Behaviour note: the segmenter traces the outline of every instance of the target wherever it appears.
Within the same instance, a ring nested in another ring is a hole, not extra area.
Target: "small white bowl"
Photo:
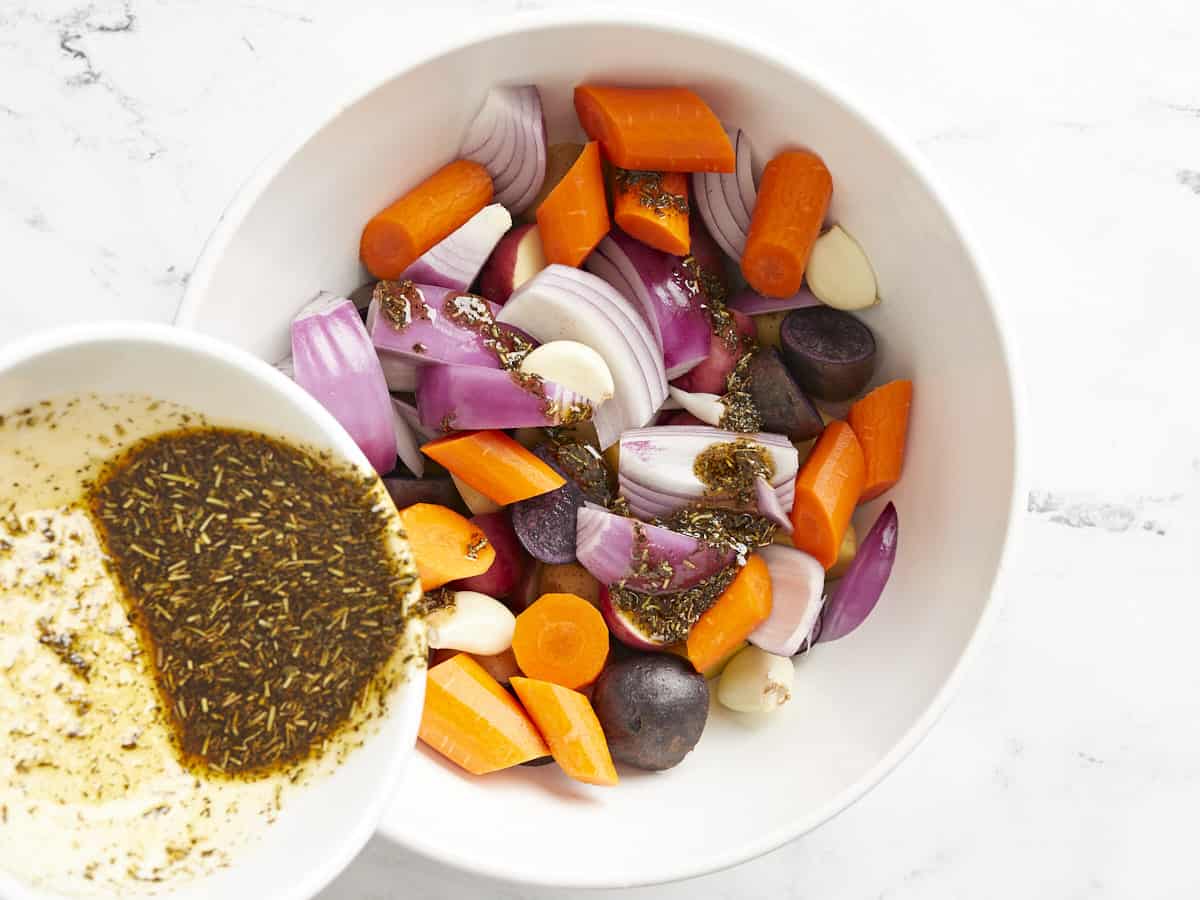
[[[0,349],[0,412],[60,395],[82,393],[140,393],[192,407],[220,424],[252,428],[332,450],[368,473],[371,469],[363,454],[333,417],[311,396],[273,368],[240,349],[197,333],[162,325],[131,323],[85,325],[38,335]],[[389,710],[378,730],[329,774],[290,794],[276,823],[264,828],[263,837],[244,848],[233,866],[182,886],[169,897],[191,900],[216,897],[303,900],[314,895],[350,862],[374,832],[394,796],[414,744],[424,696],[424,679],[418,669],[390,695]],[[33,890],[0,872],[0,896],[13,900],[48,900],[52,895]]]
[[[825,157],[835,181],[831,215],[863,243],[877,270],[884,303],[863,314],[882,345],[879,379],[914,378],[915,399],[904,479],[891,494],[901,518],[899,557],[886,596],[869,621],[853,635],[810,652],[798,662],[796,698],[772,719],[759,722],[715,709],[699,746],[677,769],[659,774],[624,772],[618,788],[594,789],[571,783],[551,766],[473,778],[422,749],[407,776],[404,801],[386,818],[382,831],[407,847],[459,868],[503,879],[557,886],[626,886],[694,876],[762,854],[831,818],[876,784],[917,744],[944,708],[992,607],[992,590],[1020,504],[1018,391],[998,309],[979,266],[977,253],[918,157],[899,139],[796,60],[784,60],[765,43],[663,15],[565,12],[505,19],[478,36],[447,41],[364,93],[357,92],[261,170],[239,194],[211,238],[189,283],[179,323],[233,341],[269,361],[286,355],[289,318],[315,290],[349,291],[367,279],[357,259],[359,234],[369,217],[455,155],[466,127],[493,83],[535,83],[542,91],[552,141],[578,135],[570,89],[580,81],[687,85],[697,90],[726,122],[748,131],[760,164],[785,145],[807,144]],[[866,527],[882,505],[876,501],[859,512],[858,524]]]

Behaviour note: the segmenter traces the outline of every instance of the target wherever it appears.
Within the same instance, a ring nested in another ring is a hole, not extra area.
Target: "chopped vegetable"
[[[752,169],[752,153],[748,137],[739,129],[733,139],[736,160],[735,165],[736,171],[731,173],[695,173],[692,178],[695,204],[708,230],[724,252],[735,261],[741,258],[756,201],[756,193]]]
[[[510,682],[519,699],[545,739],[555,760],[569,777],[590,784],[611,786],[619,782],[602,728],[586,696],[551,682],[515,676]]]
[[[734,148],[716,116],[694,92],[685,88],[633,88],[582,85],[575,87],[574,102],[579,120],[589,137],[603,144],[606,156],[617,166],[626,169],[672,172],[733,172],[735,168]]]
[[[484,207],[461,226],[421,256],[401,274],[401,278],[421,284],[441,286],[459,291],[466,291],[476,278],[495,247],[512,225],[511,214],[497,202]]]
[[[608,655],[609,643],[608,631],[601,613],[583,598],[570,594],[544,594],[518,616],[512,646],[521,670],[528,676],[575,689],[592,682],[603,668]]]
[[[534,85],[518,86],[497,86],[489,90],[481,110],[468,129],[461,151],[462,158],[476,161],[485,167],[493,179],[496,199],[515,215],[528,208],[539,192],[546,172],[547,157],[546,132],[540,94]]]
[[[630,303],[608,284],[594,275],[560,265],[550,265],[516,292],[501,310],[498,320],[521,329],[543,343],[555,340],[574,340],[589,345],[604,357],[614,382],[615,396],[595,410],[593,418],[602,450],[614,443],[622,431],[651,421],[668,392],[662,358],[649,327]]]
[[[495,551],[495,559],[490,567],[483,573],[456,581],[453,586],[465,590],[476,591],[499,598],[506,597],[515,591],[529,563],[515,534],[507,514],[502,511],[475,515],[471,520],[472,524],[482,531]]]
[[[578,510],[577,553],[579,560],[600,583],[620,585],[643,593],[664,594],[685,590],[705,580],[734,562],[734,550],[728,546],[717,547],[695,538],[619,515],[590,504]]]
[[[831,581],[843,577],[857,553],[858,546],[857,533],[852,520],[847,526],[839,549],[837,562],[826,574],[826,580]],[[790,535],[786,545],[791,546]]]
[[[471,590],[460,590],[453,593],[452,602],[435,609],[426,616],[429,648],[458,650],[474,654],[494,655],[510,648],[516,619],[509,609],[491,596]]]
[[[429,503],[443,506],[464,514],[469,512],[453,482],[447,478],[424,477],[420,479],[409,477],[388,477],[383,479],[383,483],[398,510],[419,503]]]
[[[704,393],[723,394],[726,390],[728,378],[748,348],[745,338],[754,338],[756,332],[753,320],[745,314],[730,310],[736,329],[733,334],[710,332],[707,356],[700,364],[682,376],[671,381],[675,386],[693,393]]]
[[[772,712],[790,700],[794,676],[794,667],[790,659],[767,652],[755,645],[744,649],[732,658],[726,666],[718,682],[717,697],[721,704],[734,711],[752,713]]]
[[[832,178],[821,158],[807,150],[783,152],[770,161],[764,169],[749,232],[741,259],[741,270],[751,288],[769,297],[788,297],[799,292],[813,244],[818,236],[832,194]]]
[[[772,588],[772,607],[770,615],[749,635],[749,642],[769,653],[785,657],[792,657],[811,641],[822,608],[825,574],[824,567],[811,555],[790,547],[771,545],[759,551],[768,569]]]
[[[728,301],[727,307],[753,317],[784,313],[791,310],[821,305],[821,301],[817,299],[809,289],[802,287],[799,291],[788,297],[783,298],[767,297],[749,289],[741,292]],[[777,339],[774,344],[778,344]]]
[[[502,507],[486,496],[452,474],[451,478],[463,502],[473,515],[491,514],[499,511]]]
[[[861,447],[851,428],[844,421],[836,420],[828,425],[802,467],[796,479],[794,504],[792,508],[793,542],[796,547],[814,556],[826,570],[836,563],[844,533],[860,497],[865,477],[865,464]]]
[[[399,401],[392,399],[393,431],[396,444],[396,451],[401,461],[408,470],[418,478],[423,478],[425,470],[425,459],[420,451],[418,438],[404,411],[397,405]]]
[[[300,311],[291,326],[291,342],[295,381],[327,409],[349,434],[378,473],[386,474],[396,467],[397,450],[392,411],[384,374],[359,314],[350,300],[323,293]]]
[[[515,503],[512,507],[512,523],[518,539],[532,557],[546,563],[570,563],[576,560],[576,515],[584,503],[584,493],[557,461],[546,445],[541,445],[532,451],[536,456],[565,478],[565,483],[556,489]]]
[[[482,298],[453,289],[404,281],[381,281],[376,286],[366,321],[375,348],[383,360],[397,358],[419,367],[440,363],[468,365],[497,369],[501,367],[503,358],[527,349],[529,342],[523,334],[508,326],[495,325],[494,319],[500,308]]]
[[[522,708],[495,679],[467,654],[460,653],[429,669],[419,736],[423,742],[470,773],[480,775],[504,769],[549,754],[549,749]]]
[[[609,230],[610,225],[598,143],[593,142],[588,144],[564,177],[537,208],[537,224],[547,262],[575,266],[579,266]]]
[[[665,648],[672,643],[672,638],[653,633],[616,602],[616,593],[602,584],[600,588],[598,606],[611,633],[620,643],[634,650],[647,651],[657,651]]]
[[[777,494],[765,477],[759,475],[755,480],[755,501],[758,513],[778,526],[780,530],[790,534],[792,530],[792,525],[789,518],[789,511],[785,509]]]
[[[770,615],[772,608],[772,585],[767,565],[760,554],[750,556],[733,581],[719,598],[700,618],[689,632],[686,643],[688,657],[697,672],[703,673],[724,657],[733,646],[746,639]]]
[[[668,424],[684,425],[689,424],[719,426],[728,411],[721,396],[711,393],[690,393],[672,385],[669,389],[671,398],[677,402],[691,418],[685,419],[673,418]]]
[[[677,256],[686,256],[690,248],[688,190],[688,178],[682,173],[635,171],[617,169],[614,177],[613,221],[624,232],[651,248]]]
[[[703,732],[709,712],[709,687],[704,677],[694,672],[686,661],[668,654],[640,655],[613,663],[602,673],[593,690],[592,704],[605,734],[611,754],[617,761],[642,769],[658,771],[675,767],[695,747]]]
[[[428,503],[418,503],[400,510],[399,514],[415,558],[423,590],[430,591],[457,579],[467,578],[487,571],[495,559],[495,551],[483,531],[459,514],[448,508]]]
[[[479,431],[452,434],[423,445],[422,452],[439,463],[465,483],[480,491],[502,506],[556,489],[567,481],[539,458],[501,431]]]
[[[857,310],[869,307],[878,302],[876,277],[867,256],[857,241],[837,224],[816,239],[813,247],[806,273],[807,283],[813,294],[830,307],[843,310]]]
[[[525,224],[536,224],[536,210],[567,173],[583,151],[584,145],[576,142],[560,142],[549,146],[547,150],[547,163],[545,177],[541,187],[530,206],[517,219]]]
[[[572,423],[590,417],[593,408],[586,398],[557,384],[503,370],[468,366],[431,365],[421,368],[418,378],[417,403],[423,425],[445,431],[463,429],[501,429],[528,426],[549,426]]]
[[[876,358],[876,342],[869,328],[850,314],[824,306],[792,310],[782,322],[780,335],[781,351],[787,366],[803,389],[812,396],[825,401],[838,402],[851,399],[865,387],[874,373]]]
[[[521,672],[511,648],[496,654],[489,655],[479,654],[472,654],[472,656],[479,665],[500,684],[508,684],[513,676],[520,676]]]
[[[493,182],[486,169],[477,163],[461,159],[445,166],[371,219],[363,230],[360,246],[360,258],[373,276],[379,279],[396,279],[423,254],[464,224],[492,200]]]
[[[535,223],[516,227],[501,239],[486,262],[479,277],[479,292],[494,304],[503,305],[515,290],[548,265],[542,246],[540,234]]]
[[[895,380],[879,387],[854,403],[849,412],[848,421],[862,447],[866,465],[866,476],[861,500],[865,502],[876,498],[896,484],[900,477],[902,469],[913,386],[910,380]]]
[[[869,615],[875,607],[889,579],[898,548],[898,515],[893,504],[889,502],[861,542],[857,554],[844,575],[831,592],[822,614],[820,629],[815,642],[829,642],[845,636],[857,628]]]
[[[698,281],[679,258],[647,246],[619,230],[614,230],[599,244],[586,263],[588,270],[604,279],[639,309],[653,332],[657,345],[661,349],[667,379],[677,378],[703,362],[709,351],[711,332],[703,294]]]
[[[601,585],[585,568],[577,563],[568,563],[564,564],[548,564],[541,567],[540,580],[540,591],[547,593],[572,593],[582,598],[598,608],[600,601]]]
[[[794,442],[809,440],[820,434],[824,427],[820,412],[805,394],[784,363],[778,350],[772,347],[761,347],[754,352],[747,369],[748,391],[760,416],[763,430],[784,435]]]
[[[615,390],[612,376],[603,357],[588,345],[570,340],[557,340],[543,344],[529,352],[521,363],[520,369],[522,373],[536,375],[547,381],[556,383],[586,398],[595,406],[611,398]]]

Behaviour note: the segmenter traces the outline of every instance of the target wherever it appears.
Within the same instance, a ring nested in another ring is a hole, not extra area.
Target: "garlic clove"
[[[472,591],[456,591],[453,595],[453,603],[435,610],[426,617],[429,647],[436,649],[452,649],[474,654],[491,655],[499,654],[510,648],[515,624],[515,616],[505,605],[488,595]]]
[[[717,696],[720,703],[730,709],[740,712],[770,712],[779,708],[791,698],[794,675],[794,668],[790,659],[770,654],[752,645],[745,648],[730,660],[721,675],[717,688]]]
[[[580,342],[569,340],[557,340],[543,344],[528,353],[520,365],[521,372],[538,376],[584,396],[597,405],[611,398],[615,391],[613,377],[604,358],[594,349]]]
[[[877,285],[875,273],[864,251],[855,239],[839,226],[835,225],[819,237],[814,244],[805,272],[808,287],[817,298],[827,305],[840,310],[861,310],[877,303]]]
[[[694,393],[685,391],[673,386],[669,386],[669,395],[682,409],[709,425],[718,426],[725,414],[726,408],[719,395],[708,393]]]

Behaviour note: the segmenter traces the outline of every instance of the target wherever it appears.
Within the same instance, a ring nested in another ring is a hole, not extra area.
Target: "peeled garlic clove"
[[[452,649],[474,654],[493,655],[501,653],[511,646],[515,622],[514,614],[503,604],[488,595],[472,591],[458,591],[453,594],[453,604],[435,610],[426,617],[429,647],[437,649]]]
[[[709,425],[718,426],[725,413],[726,409],[719,396],[711,393],[694,393],[685,391],[673,386],[669,386],[669,397],[678,403],[679,407]]]
[[[730,709],[740,712],[772,712],[790,700],[794,675],[792,660],[768,653],[754,646],[748,646],[731,659],[724,669],[718,683],[717,696],[720,703]]]
[[[614,396],[615,389],[612,375],[603,357],[595,350],[579,341],[559,340],[543,344],[528,353],[521,364],[520,371],[527,374],[533,374],[584,396],[596,405]]]
[[[452,473],[451,478],[458,492],[464,503],[473,515],[481,515],[493,513],[500,510],[501,506],[483,494],[461,480]]]
[[[861,310],[877,303],[877,284],[875,274],[865,253],[857,241],[839,226],[835,225],[819,237],[814,244],[805,272],[808,287],[817,298],[827,305],[840,310]]]

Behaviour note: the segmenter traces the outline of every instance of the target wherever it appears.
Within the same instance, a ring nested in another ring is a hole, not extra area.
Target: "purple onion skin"
[[[889,579],[898,548],[898,515],[893,503],[889,502],[859,545],[858,551],[843,577],[834,587],[822,611],[813,643],[829,642],[848,635],[862,624],[876,606]]]

